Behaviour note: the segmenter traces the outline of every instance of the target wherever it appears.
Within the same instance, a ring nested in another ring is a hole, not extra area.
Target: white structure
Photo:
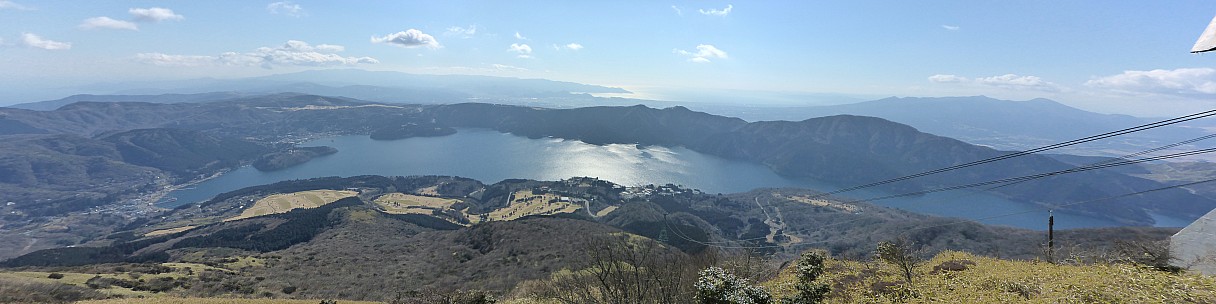
[[[1171,263],[1192,272],[1208,275],[1216,275],[1216,210],[1213,210],[1186,227],[1171,237],[1170,242],[1170,250],[1175,259]]]
[[[1216,50],[1216,19],[1215,17],[1209,25],[1197,40],[1190,53],[1198,53]]]

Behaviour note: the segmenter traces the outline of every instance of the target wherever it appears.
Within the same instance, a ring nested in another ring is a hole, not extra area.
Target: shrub
[[[99,292],[82,287],[58,283],[45,283],[29,282],[0,278],[0,303],[67,303],[92,299],[102,299],[107,296]]]
[[[702,271],[698,280],[695,284],[697,291],[696,298],[698,303],[711,304],[725,304],[729,303],[746,304],[761,304],[772,303],[772,297],[764,288],[750,285],[748,280],[737,277],[718,267],[709,267]]]
[[[967,260],[949,260],[942,263],[938,265],[933,267],[932,274],[935,274],[950,271],[950,272],[967,270],[970,266],[974,266],[977,264],[973,261]]]
[[[65,276],[61,273],[50,273],[48,276],[48,278],[53,279],[61,279]]]
[[[803,253],[796,264],[798,280],[794,287],[798,292],[794,297],[782,299],[782,303],[793,304],[807,304],[820,303],[831,289],[825,284],[815,282],[824,272],[824,257],[817,253],[808,251]]]

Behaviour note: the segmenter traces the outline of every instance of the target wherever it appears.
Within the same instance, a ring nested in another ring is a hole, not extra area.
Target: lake
[[[736,193],[764,187],[795,187],[827,191],[841,187],[817,181],[781,177],[763,165],[742,161],[728,160],[678,147],[640,146],[618,144],[599,146],[576,141],[550,138],[534,139],[483,129],[459,129],[459,133],[449,136],[382,141],[372,140],[366,135],[341,136],[310,141],[301,146],[330,146],[338,149],[339,153],[314,159],[308,163],[277,171],[261,172],[248,165],[190,187],[171,192],[163,201],[176,198],[173,203],[161,203],[164,208],[205,201],[217,194],[251,186],[288,180],[332,176],[381,175],[387,176],[446,175],[473,178],[488,184],[511,178],[542,180],[558,180],[579,176],[596,177],[626,186],[653,184],[676,184],[710,193]],[[1011,201],[979,191],[956,191],[878,201],[873,203],[922,213],[979,220],[983,223],[1046,230],[1047,211],[1033,205]],[[1063,229],[1072,228],[1118,226],[1116,222],[1080,215],[1056,212],[1056,227]],[[879,197],[886,193],[857,191],[849,193],[856,198]],[[1160,218],[1164,225],[1178,225],[1179,221]],[[994,218],[989,217],[1017,212],[1028,213]]]

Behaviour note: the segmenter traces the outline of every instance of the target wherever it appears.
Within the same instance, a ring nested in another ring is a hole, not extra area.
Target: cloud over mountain
[[[1119,74],[1101,77],[1087,81],[1085,85],[1090,87],[1106,89],[1128,94],[1157,94],[1180,95],[1201,95],[1216,94],[1216,69],[1210,68],[1180,68],[1169,70],[1163,69],[1147,70],[1129,70]]]
[[[162,66],[197,66],[220,65],[243,66],[257,66],[265,68],[271,68],[275,66],[325,66],[371,64],[380,63],[377,59],[369,57],[345,57],[335,53],[345,50],[344,46],[327,44],[311,45],[303,41],[291,40],[282,45],[277,47],[261,47],[252,52],[226,52],[216,56],[174,55],[159,53],[140,53],[135,56],[135,60],[145,63]]]
[[[426,47],[432,49],[441,47],[439,43],[432,35],[426,34],[419,30],[413,29],[408,29],[408,30],[390,34],[380,37],[372,37],[370,42],[388,44],[408,48]]]
[[[928,77],[929,82],[949,84],[964,84],[1020,90],[1028,89],[1049,92],[1054,92],[1061,91],[1062,87],[1054,83],[1044,80],[1037,76],[1011,74],[984,77],[979,77],[972,79],[960,76],[947,74],[937,74]]]

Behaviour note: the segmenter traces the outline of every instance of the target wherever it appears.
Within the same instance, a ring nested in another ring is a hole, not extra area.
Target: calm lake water
[[[828,191],[841,187],[816,181],[784,178],[761,165],[748,162],[728,160],[684,149],[652,146],[618,145],[596,146],[579,141],[547,138],[533,139],[482,129],[460,129],[458,133],[450,136],[382,141],[371,140],[367,135],[333,137],[307,142],[303,146],[330,146],[339,149],[339,153],[317,158],[307,163],[279,171],[265,172],[246,166],[191,187],[171,192],[166,199],[177,198],[175,202],[162,204],[165,208],[204,201],[217,194],[246,187],[288,180],[332,176],[381,175],[387,176],[446,175],[474,178],[488,184],[511,178],[542,180],[558,180],[578,176],[596,177],[627,186],[671,183],[701,190],[707,193],[735,193],[763,187],[796,187]],[[1010,201],[986,193],[956,191],[919,197],[884,200],[874,203],[922,213],[979,220],[984,223],[1046,230],[1047,211],[1032,205]],[[1056,212],[1056,226],[1062,229],[1088,227],[1118,226],[1114,222],[1085,216]],[[1161,224],[1182,226],[1187,222],[1158,217]],[[877,197],[884,193],[857,191],[855,198]],[[986,217],[1024,211],[1030,213],[994,218]]]

